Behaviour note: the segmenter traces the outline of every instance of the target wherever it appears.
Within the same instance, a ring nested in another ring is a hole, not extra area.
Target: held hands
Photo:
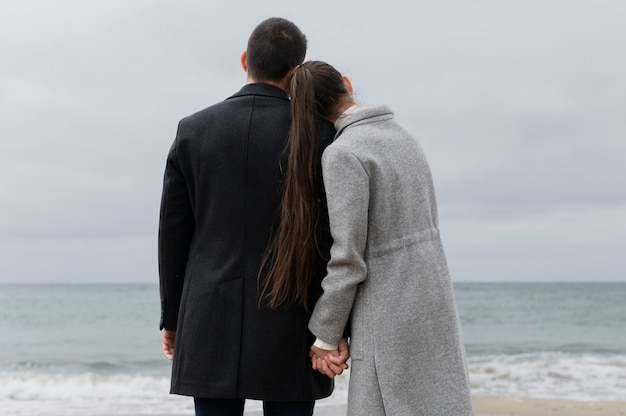
[[[167,358],[170,360],[173,360],[174,354],[174,349],[176,334],[176,332],[163,329],[162,334],[162,349],[165,356]]]
[[[336,375],[340,375],[348,366],[346,363],[350,355],[347,340],[343,339],[339,342],[337,349],[333,350],[326,350],[312,345],[309,353],[312,363],[312,368],[333,379]]]
[[[333,350],[325,350],[312,345],[309,353],[312,363],[312,368],[332,378],[343,373],[349,367],[346,363],[350,356],[348,343],[346,339],[342,339],[339,343],[337,349]],[[162,334],[162,349],[165,356],[168,360],[173,360],[176,332],[163,329]]]

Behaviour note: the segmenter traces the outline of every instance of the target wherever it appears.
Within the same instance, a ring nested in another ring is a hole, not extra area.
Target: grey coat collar
[[[380,105],[382,106],[368,107],[361,107],[356,111],[348,116],[344,119],[337,122],[336,124],[337,130],[336,137],[340,135],[345,128],[356,123],[366,123],[394,118],[394,112],[386,105]]]

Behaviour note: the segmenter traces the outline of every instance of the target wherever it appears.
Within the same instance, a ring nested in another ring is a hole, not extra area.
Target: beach
[[[476,396],[473,401],[477,416],[480,415],[534,416],[622,416],[626,415],[626,401],[582,401],[558,399],[524,398],[514,398],[486,396]]]
[[[476,416],[626,416],[626,401],[619,402],[615,401],[589,402],[570,400],[527,398],[513,398],[486,396],[475,396],[473,399]],[[324,406],[317,406],[314,416],[339,416],[347,414],[345,405],[338,405]],[[261,416],[262,412],[249,413],[250,416]]]
[[[532,398],[517,398],[490,396],[474,396],[473,400],[475,411],[475,416],[626,416],[626,401],[583,401],[556,399]],[[315,407],[314,416],[342,416],[346,414],[346,404],[330,403],[326,404],[322,401]],[[259,409],[245,411],[244,416],[262,416],[263,412]],[[194,413],[190,411],[189,413],[173,415],[154,415],[157,416],[190,416]]]
[[[513,398],[489,396],[474,396],[473,400],[476,416],[626,416],[626,401],[583,401],[556,399],[526,398]],[[346,404],[335,404],[325,405],[321,403],[315,409],[314,416],[341,416],[346,414]],[[262,411],[256,410],[244,413],[248,416],[262,416]]]

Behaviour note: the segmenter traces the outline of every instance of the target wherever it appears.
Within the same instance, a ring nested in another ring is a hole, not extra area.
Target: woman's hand
[[[312,362],[312,368],[331,378],[341,374],[348,366],[346,363],[350,355],[347,340],[342,339],[339,344],[337,349],[333,350],[326,350],[315,346],[311,346],[310,355]]]

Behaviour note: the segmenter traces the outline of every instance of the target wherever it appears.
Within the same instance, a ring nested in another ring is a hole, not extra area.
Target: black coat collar
[[[228,98],[239,97],[249,95],[259,95],[279,98],[289,100],[289,98],[285,91],[278,87],[273,85],[262,83],[255,83],[251,84],[247,84],[242,87],[240,91]]]

